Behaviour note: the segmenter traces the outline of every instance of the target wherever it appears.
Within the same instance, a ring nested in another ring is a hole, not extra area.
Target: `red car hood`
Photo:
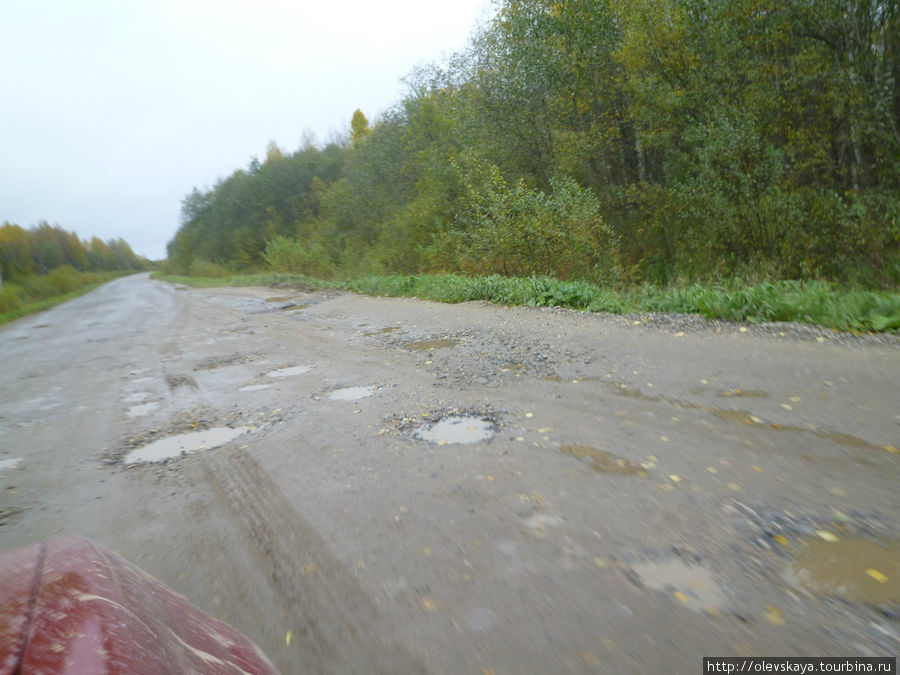
[[[127,673],[154,675],[165,673],[236,674],[241,673],[268,674],[278,672],[255,645],[231,627],[205,614],[168,587],[117,555],[82,537],[64,536],[0,554],[0,675],[16,673],[80,674]]]

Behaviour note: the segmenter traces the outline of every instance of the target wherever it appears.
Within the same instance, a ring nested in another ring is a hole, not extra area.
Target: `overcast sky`
[[[321,143],[333,132],[346,132],[352,112],[359,107],[371,121],[403,96],[402,78],[416,66],[431,63],[464,47],[473,28],[490,15],[489,0],[381,0],[377,2],[305,0],[0,0],[0,41],[4,54],[0,67],[0,219],[29,227],[44,219],[83,237],[124,238],[138,254],[159,260],[178,227],[181,199],[195,187],[208,187],[257,156],[263,157],[270,139],[289,152],[299,148],[305,130],[313,132]]]

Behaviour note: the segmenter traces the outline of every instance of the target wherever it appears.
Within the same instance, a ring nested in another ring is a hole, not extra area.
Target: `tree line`
[[[138,257],[122,238],[112,239],[105,242],[96,237],[84,242],[73,232],[42,222],[28,230],[5,221],[0,229],[0,278],[7,282],[21,282],[32,276],[49,274],[54,270],[67,266],[79,272],[95,272],[137,270],[146,268],[147,261]]]
[[[417,69],[407,79],[407,95],[372,124],[356,110],[347,139],[321,147],[308,143],[291,154],[270,143],[266,155],[205,190],[196,189],[183,200],[181,227],[168,248],[170,268],[180,273],[268,267],[318,276],[432,272],[539,274],[598,282],[669,282],[682,280],[818,278],[874,286],[896,286],[900,281],[900,16],[897,0],[496,0],[494,17],[477,31],[467,48],[444,63]]]

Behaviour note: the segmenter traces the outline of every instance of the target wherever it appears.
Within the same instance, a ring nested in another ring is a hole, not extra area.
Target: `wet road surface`
[[[76,300],[0,328],[0,549],[18,546],[61,532],[84,534],[125,556],[258,643],[285,672],[583,673],[698,672],[703,655],[895,655],[900,645],[900,501],[897,497],[900,421],[900,346],[819,335],[761,333],[736,325],[655,327],[639,319],[469,303],[453,305],[290,289],[184,289],[138,276],[120,279]]]

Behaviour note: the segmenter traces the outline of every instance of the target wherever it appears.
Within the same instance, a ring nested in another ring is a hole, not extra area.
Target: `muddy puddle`
[[[251,428],[242,426],[233,428],[227,427],[221,427],[198,431],[183,433],[158,440],[130,451],[123,459],[123,463],[128,465],[158,462],[174,458],[200,450],[207,450],[223,445],[248,432]]]
[[[487,440],[493,437],[495,433],[494,424],[490,419],[484,417],[470,416],[450,416],[432,424],[421,427],[414,434],[416,438],[441,445],[448,444],[461,444],[474,443]]]
[[[623,458],[618,457],[611,453],[586,445],[577,444],[561,446],[560,451],[565,454],[571,455],[590,465],[595,471],[614,474],[648,476],[647,471],[640,466],[635,466]]]
[[[721,586],[716,582],[712,571],[703,565],[687,563],[678,557],[663,560],[643,562],[631,566],[632,571],[641,585],[649,589],[668,594],[694,611],[714,613],[727,607],[728,598]]]
[[[459,343],[459,339],[436,339],[438,340],[416,341],[405,344],[404,347],[416,352],[425,352],[439,349],[452,347]]]
[[[17,458],[12,458],[0,460],[0,472],[9,469],[13,468],[19,464],[25,458],[21,457],[15,457]]]
[[[158,402],[149,402],[147,403],[131,406],[126,413],[126,416],[130,418],[145,416],[159,407]]]
[[[840,598],[846,601],[880,607],[900,606],[900,541],[878,542],[862,537],[848,537],[830,541],[817,538],[802,540],[795,548],[796,556],[785,573],[785,578],[794,586],[810,591]]]
[[[328,400],[353,401],[368,397],[378,392],[382,388],[378,386],[356,386],[354,387],[348,387],[339,389],[332,392],[328,395]]]
[[[367,337],[374,337],[382,334],[386,334],[394,332],[400,330],[400,326],[389,326],[379,330],[363,333]]]
[[[240,388],[239,391],[244,392],[263,390],[268,389],[274,386],[270,384],[257,384],[255,385],[248,385]]]
[[[299,366],[287,367],[274,370],[266,373],[266,376],[276,378],[281,378],[290,377],[306,373],[310,370],[310,366],[301,365]]]

